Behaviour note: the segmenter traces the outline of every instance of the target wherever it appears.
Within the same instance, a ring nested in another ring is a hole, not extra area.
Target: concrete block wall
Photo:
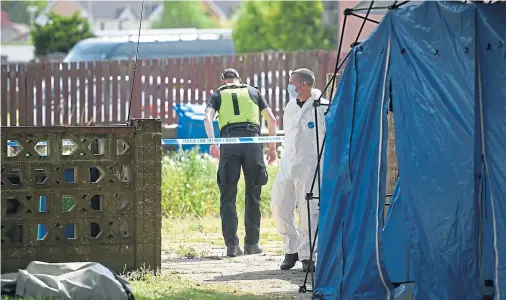
[[[142,266],[154,269],[161,267],[161,124],[159,120],[148,119],[144,120],[132,120],[128,126],[86,127],[55,126],[51,127],[2,127],[1,136],[1,209],[2,224],[1,235],[2,250],[1,273],[23,270],[32,260],[51,262],[96,261],[118,272],[135,269]]]

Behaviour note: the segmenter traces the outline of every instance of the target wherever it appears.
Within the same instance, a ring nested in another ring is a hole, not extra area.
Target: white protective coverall
[[[283,118],[285,135],[283,144],[284,148],[284,154],[280,160],[278,173],[273,184],[271,196],[271,208],[278,232],[282,238],[284,254],[298,253],[299,261],[308,260],[310,255],[307,202],[305,198],[310,191],[318,160],[317,151],[315,114],[313,104],[318,98],[321,93],[318,89],[312,89],[312,95],[301,108],[295,99],[291,99],[286,105]],[[318,106],[317,111],[320,149],[326,130],[324,113],[328,106]],[[318,220],[318,200],[314,199],[310,201],[311,221],[311,237],[313,242]],[[296,207],[298,207],[300,222],[298,227],[296,226],[295,213]],[[313,190],[313,196],[318,198],[318,183],[316,180]],[[321,103],[329,103],[327,99],[321,98]],[[314,262],[316,251],[316,245],[312,256]]]

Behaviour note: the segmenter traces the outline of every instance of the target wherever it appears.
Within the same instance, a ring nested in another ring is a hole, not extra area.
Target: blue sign
[[[311,122],[308,123],[308,128],[312,129],[313,128],[315,127],[315,123],[311,121]]]

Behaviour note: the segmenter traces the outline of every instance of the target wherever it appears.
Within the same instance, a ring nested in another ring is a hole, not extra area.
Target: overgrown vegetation
[[[162,173],[162,211],[164,216],[175,217],[188,217],[219,216],[220,199],[220,195],[216,180],[217,164],[208,154],[199,154],[196,148],[191,151],[187,151],[173,152],[168,154],[163,158]],[[269,182],[262,189],[262,193],[261,210],[264,215],[270,215],[270,198],[272,183],[277,172],[277,166],[271,165],[267,165],[269,176]],[[244,211],[244,196],[245,188],[244,179],[242,176],[238,184],[237,203],[237,209],[239,214]]]

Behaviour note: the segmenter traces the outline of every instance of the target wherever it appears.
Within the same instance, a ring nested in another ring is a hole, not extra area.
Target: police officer
[[[258,254],[264,251],[258,246],[261,216],[260,205],[261,188],[269,181],[264,161],[262,144],[224,144],[220,146],[213,143],[210,147],[210,154],[214,157],[219,157],[219,165],[217,175],[217,181],[220,191],[220,212],[222,224],[222,231],[227,249],[227,256],[234,257],[243,254],[237,235],[238,219],[236,209],[237,186],[242,167],[246,184],[245,195],[245,227],[244,254]],[[257,89],[242,83],[238,72],[234,69],[229,68],[224,70],[221,77],[221,85],[211,96],[208,102],[204,122],[208,138],[214,138],[213,120],[217,111],[221,138],[238,137],[249,137],[260,136],[260,112],[267,121],[270,136],[276,136],[276,125],[275,118],[268,104]],[[271,163],[277,159],[276,143],[270,143],[268,151],[268,162]]]

